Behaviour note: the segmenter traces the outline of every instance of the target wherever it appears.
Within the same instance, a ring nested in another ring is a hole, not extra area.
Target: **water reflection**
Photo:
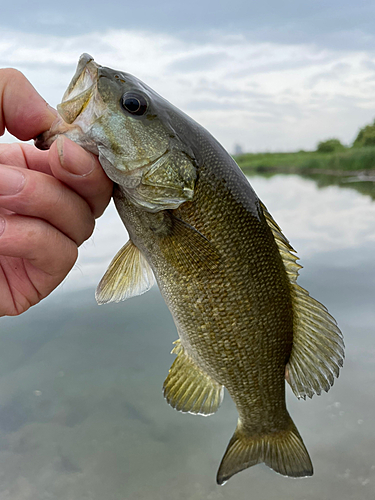
[[[326,173],[319,173],[319,171],[307,173],[301,173],[301,176],[306,179],[310,179],[314,180],[319,188],[323,188],[329,186],[338,186],[355,190],[362,194],[370,196],[374,201],[375,197],[375,181],[374,170],[370,171],[360,171],[356,172],[352,171],[344,175],[344,172],[332,172],[328,174]],[[269,178],[280,175],[275,172],[266,170],[260,174],[264,177]]]
[[[305,175],[304,178],[309,178],[315,181],[319,187],[325,187],[331,185],[335,185],[355,190],[362,194],[370,196],[375,201],[375,184],[373,175],[366,175],[366,173],[360,173],[356,177],[351,174],[347,176],[332,175],[320,174],[315,174]]]
[[[169,352],[176,334],[172,319],[156,288],[125,303],[98,307],[94,300],[94,288],[110,259],[127,238],[112,208],[101,221],[94,239],[85,245],[78,264],[68,281],[48,299],[19,318],[1,319],[0,383],[0,498],[5,500],[68,499],[76,500],[161,499],[211,500],[253,498],[258,500],[289,499],[373,499],[375,490],[374,414],[375,354],[373,335],[375,316],[373,301],[375,286],[374,240],[375,205],[370,198],[350,189],[331,186],[319,189],[314,181],[292,176],[275,176],[269,179],[254,177],[251,182],[302,258],[301,284],[326,305],[338,321],[345,335],[347,357],[344,370],[329,393],[305,402],[296,400],[288,391],[288,407],[314,462],[315,476],[301,480],[287,479],[277,475],[261,464],[236,476],[223,488],[214,485],[216,470],[236,423],[237,413],[228,396],[217,414],[207,419],[174,412],[163,400],[161,386],[173,359]]]

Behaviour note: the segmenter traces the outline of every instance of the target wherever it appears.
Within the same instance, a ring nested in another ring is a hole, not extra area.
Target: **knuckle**
[[[82,242],[78,243],[80,244],[89,239],[93,233],[95,226],[95,220],[90,211],[90,215],[85,222],[83,226],[82,237]]]
[[[50,255],[50,266],[51,274],[60,275],[66,275],[73,266],[77,259],[78,255],[78,248],[74,241],[57,230],[52,226],[47,225],[44,235],[40,234],[39,244],[46,244],[48,241],[48,252]]]
[[[31,145],[14,142],[15,143],[0,144],[0,164],[14,167],[21,168],[23,173],[29,175],[27,156],[28,152],[32,147]]]
[[[7,81],[13,82],[21,80],[26,80],[26,78],[22,72],[14,68],[5,68],[1,70],[0,77],[0,78]]]

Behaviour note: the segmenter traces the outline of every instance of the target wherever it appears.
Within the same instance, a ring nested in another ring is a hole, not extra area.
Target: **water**
[[[300,255],[303,268],[299,282],[328,307],[344,332],[347,349],[344,369],[330,392],[308,401],[297,401],[288,387],[288,406],[313,460],[315,476],[298,480],[281,477],[261,464],[235,476],[222,488],[215,484],[216,471],[236,424],[237,413],[228,395],[218,413],[208,418],[181,414],[171,409],[162,398],[161,386],[174,357],[169,352],[177,335],[170,315],[156,289],[122,304],[97,306],[94,299],[94,289],[109,261],[127,237],[112,207],[99,222],[94,238],[84,245],[79,262],[66,282],[45,301],[18,318],[1,318],[0,383],[0,500],[176,500],[238,500],[251,498],[255,500],[326,500],[373,499],[375,492],[375,430],[373,424],[375,401],[374,293],[375,289],[375,204],[370,197],[348,188],[330,186],[319,189],[314,181],[292,176],[275,176],[269,179],[254,177],[250,181]]]

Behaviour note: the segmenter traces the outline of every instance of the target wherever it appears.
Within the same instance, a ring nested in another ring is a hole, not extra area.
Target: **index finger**
[[[22,73],[14,69],[0,69],[0,135],[4,134],[5,128],[13,135],[22,140],[29,140],[49,129],[56,116],[53,111]]]

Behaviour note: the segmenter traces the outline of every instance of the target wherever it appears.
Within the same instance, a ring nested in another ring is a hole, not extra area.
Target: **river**
[[[173,500],[177,499],[196,500],[283,500],[373,500],[375,493],[375,334],[375,203],[372,198],[349,187],[317,184],[314,180],[291,175],[267,177],[256,176],[249,180],[299,254],[302,266],[299,281],[314,297],[326,305],[344,333],[347,358],[339,378],[329,392],[305,401],[298,401],[287,388],[288,407],[310,453],[315,471],[314,477],[297,480],[281,477],[261,464],[235,476],[223,487],[216,486],[215,479],[217,468],[237,422],[237,411],[227,394],[218,413],[208,418],[177,413],[164,402],[161,387],[174,357],[169,353],[177,336],[172,319],[156,287],[144,295],[120,304],[97,306],[94,297],[95,287],[111,259],[126,240],[126,233],[112,205],[99,222],[94,235],[82,248],[78,262],[68,279],[47,299],[20,317],[1,319],[0,380],[0,500]]]

